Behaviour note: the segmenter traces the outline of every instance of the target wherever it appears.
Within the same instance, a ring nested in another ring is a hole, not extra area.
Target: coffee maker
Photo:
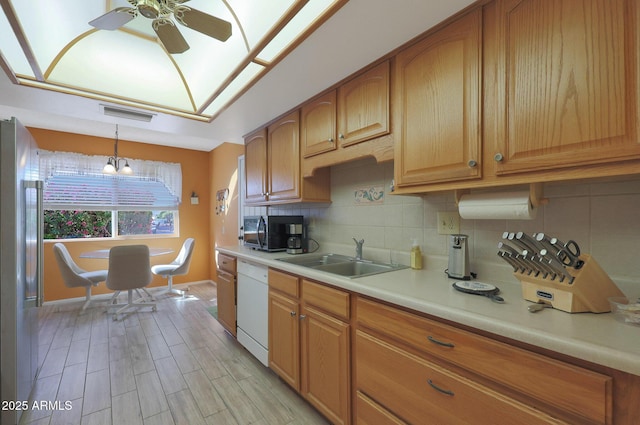
[[[471,280],[471,275],[469,268],[468,235],[460,234],[450,234],[449,257],[447,275],[451,278],[466,280]]]
[[[302,224],[286,224],[286,229],[288,237],[287,242],[287,248],[286,252],[289,254],[300,254],[308,252],[308,244],[306,234],[306,227]]]

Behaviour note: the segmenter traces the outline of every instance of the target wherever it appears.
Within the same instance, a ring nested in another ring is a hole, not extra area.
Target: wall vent
[[[156,114],[139,111],[137,110],[127,109],[109,105],[99,104],[102,110],[104,115],[105,115],[123,118],[141,121],[150,122],[154,115]]]

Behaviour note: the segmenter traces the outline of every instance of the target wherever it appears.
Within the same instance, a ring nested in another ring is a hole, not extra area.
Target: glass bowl
[[[611,311],[614,315],[616,319],[624,323],[631,324],[631,325],[640,326],[640,300],[634,301],[624,297],[612,297],[608,299],[611,307]]]

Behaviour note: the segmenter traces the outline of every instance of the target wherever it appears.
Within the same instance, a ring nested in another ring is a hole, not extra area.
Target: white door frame
[[[245,213],[244,212],[244,203],[246,191],[245,178],[245,155],[238,156],[237,180],[238,186],[238,237],[238,244],[243,245],[242,237],[243,233],[242,226],[243,226]]]

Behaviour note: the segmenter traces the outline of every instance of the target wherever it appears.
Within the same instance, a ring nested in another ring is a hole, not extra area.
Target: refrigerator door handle
[[[34,306],[39,307],[43,306],[44,290],[43,268],[44,258],[44,223],[43,194],[44,182],[40,180],[33,181],[23,181],[25,190],[30,189],[36,189],[36,195],[37,222],[36,229],[37,233],[36,240],[37,257],[36,264],[36,292],[35,297],[30,297],[25,300],[25,304],[30,307]]]

